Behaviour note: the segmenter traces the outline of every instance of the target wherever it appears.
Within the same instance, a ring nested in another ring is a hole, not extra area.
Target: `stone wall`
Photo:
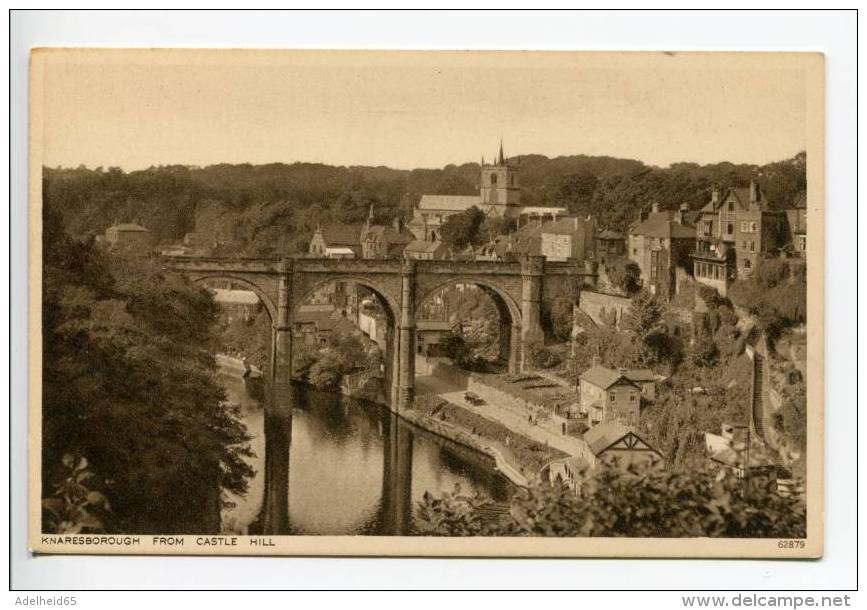
[[[611,326],[613,321],[615,326],[619,326],[623,316],[631,303],[630,299],[620,296],[610,295],[596,292],[586,291],[580,292],[579,301],[579,309],[590,317],[598,326]]]

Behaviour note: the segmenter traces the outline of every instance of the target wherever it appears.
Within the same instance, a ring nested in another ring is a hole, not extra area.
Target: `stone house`
[[[607,261],[619,258],[625,256],[627,251],[626,241],[626,237],[622,234],[612,230],[606,229],[596,233],[595,253],[595,257],[600,265],[605,265]]]
[[[545,256],[550,261],[566,261],[571,258],[582,260],[586,258],[594,259],[595,235],[595,221],[589,216],[585,219],[580,219],[576,216],[560,219],[542,224],[540,232],[540,254]]]
[[[433,241],[415,240],[406,245],[403,251],[404,257],[408,259],[421,260],[431,260],[444,258],[448,250],[447,246],[441,241]]]
[[[360,238],[360,231],[358,227],[342,224],[323,225],[318,226],[309,243],[308,252],[311,256],[320,257],[359,258],[362,254],[362,248]]]
[[[641,387],[627,378],[625,369],[613,370],[596,364],[579,376],[580,399],[580,411],[587,416],[587,424],[591,428],[604,422],[619,421],[627,425],[637,425],[640,411]]]
[[[652,293],[670,301],[677,289],[677,269],[686,270],[692,267],[690,256],[695,248],[696,230],[690,222],[692,216],[684,206],[675,211],[659,211],[658,204],[654,203],[649,217],[630,228],[628,239],[628,258],[637,264],[641,271],[642,285]]]
[[[806,257],[807,231],[807,201],[806,192],[802,191],[795,198],[792,208],[785,211],[788,225],[788,231],[791,245],[790,249],[793,254],[800,257]]]
[[[749,277],[761,259],[778,252],[786,243],[787,221],[785,212],[770,209],[766,198],[756,182],[751,181],[748,187],[730,187],[723,196],[717,188],[712,191],[710,200],[700,211],[697,223],[697,239],[703,243],[696,245],[697,260],[703,263],[711,263],[706,255],[710,248],[709,244],[724,243],[727,249],[725,267],[734,266],[733,277],[726,277],[725,282],[741,277]],[[704,272],[701,279],[719,284],[724,278],[716,276],[715,266],[710,266],[711,278]]]
[[[147,253],[151,243],[151,236],[148,229],[140,225],[133,223],[122,223],[110,226],[105,231],[103,241],[108,248],[114,251],[118,251],[133,254],[139,254],[143,255]]]
[[[391,226],[385,225],[373,225],[368,221],[361,233],[361,239],[362,257],[366,259],[379,259],[402,258],[405,246],[414,240],[413,235],[403,227],[401,219],[397,217]]]

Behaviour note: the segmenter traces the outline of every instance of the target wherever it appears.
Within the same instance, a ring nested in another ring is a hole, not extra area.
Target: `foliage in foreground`
[[[783,497],[757,481],[747,490],[742,480],[731,474],[716,473],[706,470],[688,473],[647,466],[632,465],[627,467],[602,466],[588,473],[576,492],[561,484],[538,484],[519,492],[512,498],[509,513],[504,519],[493,521],[485,518],[485,508],[489,502],[481,498],[461,496],[459,488],[438,498],[427,492],[417,509],[416,526],[419,534],[443,536],[487,535],[492,536],[529,536],[660,537],[713,537],[752,538],[775,537],[800,538],[806,535],[806,517],[804,504],[800,499]]]
[[[243,458],[251,455],[246,430],[238,418],[237,408],[229,405],[217,379],[212,328],[219,311],[208,291],[143,260],[125,260],[108,256],[92,244],[69,238],[54,202],[47,198],[44,205],[43,258],[43,382],[42,439],[43,497],[52,497],[69,477],[66,455],[86,456],[94,476],[88,477],[89,489],[103,493],[113,509],[100,526],[108,531],[163,533],[217,531],[221,488],[243,495],[252,471]],[[59,524],[68,521],[62,514],[66,509],[49,501],[49,507],[59,510]]]

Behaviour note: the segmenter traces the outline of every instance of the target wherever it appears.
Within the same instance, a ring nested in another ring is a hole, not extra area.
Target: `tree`
[[[710,470],[679,472],[656,467],[634,464],[625,467],[600,465],[595,470],[583,473],[577,492],[561,484],[538,483],[518,492],[511,500],[509,513],[501,521],[484,524],[477,519],[482,504],[477,499],[463,498],[453,494],[439,498],[427,493],[419,504],[416,521],[418,530],[426,535],[646,537],[785,538],[800,538],[806,535],[805,508],[802,499],[778,496],[773,486],[755,485],[746,490],[742,480],[730,473],[720,474]]]
[[[237,407],[229,404],[219,383],[213,354],[218,344],[212,331],[219,310],[208,291],[143,259],[120,259],[106,256],[92,245],[70,238],[63,229],[63,220],[51,198],[44,200],[42,451],[43,497],[53,496],[54,486],[69,476],[64,467],[66,454],[88,459],[91,489],[104,494],[113,509],[105,530],[138,533],[217,532],[221,489],[244,495],[252,470],[243,458],[252,455]]]
[[[640,288],[640,277],[641,273],[638,265],[626,258],[620,257],[608,261],[605,266],[605,272],[611,285],[619,291],[628,296],[634,295]]]
[[[480,240],[479,231],[480,227],[485,218],[484,214],[477,206],[473,206],[468,209],[460,213],[449,216],[440,228],[440,232],[442,241],[456,248],[462,248],[476,243]]]
[[[636,338],[636,361],[643,366],[650,366],[657,363],[665,357],[671,355],[669,351],[671,347],[663,317],[665,310],[665,304],[659,299],[647,291],[643,290],[632,298],[631,304],[625,313],[623,320],[624,329],[631,333]]]
[[[547,321],[554,336],[561,340],[565,341],[570,339],[573,325],[573,313],[574,305],[572,300],[567,297],[561,296],[555,298],[550,305],[546,307],[546,314]]]

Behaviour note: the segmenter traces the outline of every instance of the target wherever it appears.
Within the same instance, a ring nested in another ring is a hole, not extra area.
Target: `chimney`
[[[749,187],[749,195],[751,203],[756,203],[758,200],[758,190],[756,182],[751,179]]]
[[[599,366],[601,366],[601,357],[597,355],[592,358],[592,364],[594,367]]]
[[[659,211],[659,203],[654,201],[652,204],[652,212],[654,213],[658,213]]]
[[[675,214],[675,222],[678,224],[684,224],[684,220],[685,214],[688,210],[688,206],[686,203],[682,203],[679,208]]]
[[[621,377],[626,375],[627,369],[623,367],[618,367],[618,372]]]
[[[401,217],[400,216],[396,216],[393,222],[393,226],[395,231],[399,233],[403,230],[403,221]]]
[[[577,216],[577,214],[574,218],[574,229],[577,231],[579,228],[579,220]]]
[[[711,195],[711,202],[714,204],[718,203],[720,198],[720,193],[717,187],[713,187],[713,189]]]

